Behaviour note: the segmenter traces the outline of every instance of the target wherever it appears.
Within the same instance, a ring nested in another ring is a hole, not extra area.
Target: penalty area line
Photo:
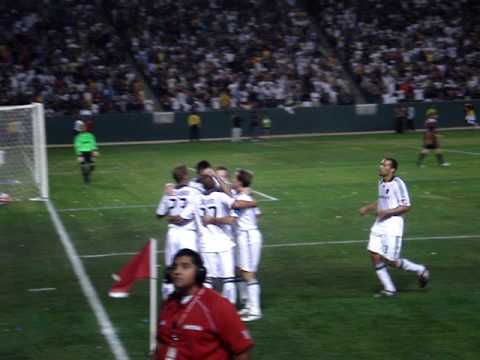
[[[334,245],[354,244],[361,243],[366,243],[369,241],[365,239],[363,240],[323,241],[315,242],[305,242],[287,243],[269,244],[263,245],[263,248],[283,248],[296,247],[311,246]],[[450,240],[473,239],[480,239],[480,235],[439,235],[437,236],[427,236],[407,237],[403,239],[406,241],[416,241],[439,240]],[[129,256],[137,254],[138,252],[133,251],[131,252],[118,252],[99,254],[95,254],[81,255],[80,258],[99,258],[121,256]],[[161,250],[156,253],[165,253]]]
[[[101,332],[109,345],[116,360],[129,360],[129,357],[111,322],[105,309],[101,302],[97,293],[89,277],[73,243],[62,222],[57,212],[55,207],[51,201],[47,199],[46,205],[56,231],[61,241],[74,272],[80,283],[82,291],[94,313],[100,327]]]

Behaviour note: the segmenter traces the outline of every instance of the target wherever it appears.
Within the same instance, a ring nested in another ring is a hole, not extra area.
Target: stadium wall
[[[374,106],[354,106],[330,106],[311,108],[298,108],[285,110],[277,108],[260,110],[259,115],[267,113],[272,121],[272,135],[286,135],[324,133],[347,132],[382,131],[394,130],[395,122],[394,109],[396,105],[378,105],[375,112]],[[94,122],[94,132],[99,143],[113,142],[133,142],[171,140],[184,140],[188,138],[187,113],[177,113],[171,116],[156,115],[149,113],[129,113],[125,114],[104,114],[91,117]],[[415,123],[417,128],[422,128],[426,110],[431,107],[436,108],[439,112],[440,127],[452,127],[465,126],[463,108],[464,102],[427,102],[425,103],[412,103],[416,110]],[[202,122],[201,133],[201,138],[221,138],[230,137],[233,111],[213,111],[201,113]],[[69,116],[59,116],[46,119],[47,133],[47,141],[49,145],[72,144],[73,123],[79,117]],[[244,118],[244,135],[248,133],[248,125],[249,113],[245,111],[234,111]],[[480,101],[471,101],[475,108],[480,109]]]

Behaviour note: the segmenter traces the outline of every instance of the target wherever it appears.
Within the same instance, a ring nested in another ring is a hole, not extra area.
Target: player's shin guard
[[[375,268],[376,274],[381,283],[386,291],[394,293],[396,289],[391,278],[387,269],[387,266],[382,262],[377,264],[376,263]]]
[[[425,266],[423,265],[414,263],[407,259],[400,259],[399,266],[397,266],[401,269],[408,271],[414,272],[418,274],[420,274],[425,270]]]
[[[168,298],[168,296],[174,292],[174,285],[170,283],[163,282],[162,285],[162,297],[164,300]]]
[[[227,298],[231,303],[235,305],[236,303],[236,293],[235,282],[235,278],[231,277],[233,278],[224,278],[223,281],[223,289],[222,293],[223,297]]]
[[[260,285],[257,279],[253,279],[247,283],[248,300],[247,305],[249,310],[249,314],[254,315],[261,315],[261,309],[260,300],[261,290]]]

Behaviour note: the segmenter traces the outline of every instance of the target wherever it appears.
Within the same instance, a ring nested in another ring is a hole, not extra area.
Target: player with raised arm
[[[82,175],[85,184],[89,184],[91,181],[91,174],[95,168],[95,159],[98,155],[96,140],[95,136],[91,133],[87,131],[84,123],[83,122],[78,126],[79,133],[75,136],[74,141],[74,146],[78,161],[80,163]]]
[[[379,171],[379,175],[381,178],[378,184],[378,200],[359,209],[360,214],[363,216],[371,212],[376,215],[376,219],[371,229],[369,242],[367,248],[370,254],[378,278],[383,286],[383,289],[375,296],[386,296],[388,297],[397,295],[397,290],[387,270],[387,265],[408,271],[414,272],[417,274],[420,287],[425,287],[429,279],[429,270],[423,265],[414,263],[407,259],[400,257],[404,227],[404,214],[410,210],[411,205],[407,188],[403,180],[396,176],[396,172],[398,168],[398,164],[396,160],[392,158],[385,158],[380,162]]]
[[[236,237],[237,241],[236,254],[236,263],[242,277],[243,282],[246,283],[246,301],[245,308],[241,310],[241,317],[243,321],[251,321],[260,319],[262,315],[260,303],[260,294],[261,290],[259,281],[257,279],[256,275],[260,259],[263,240],[257,224],[257,219],[261,214],[258,207],[235,210],[238,216],[236,223]],[[234,187],[238,194],[234,197],[238,200],[249,201],[253,200],[249,193],[249,188],[253,178],[253,174],[245,170],[241,169],[237,171]]]
[[[193,220],[180,223],[175,223],[176,217],[190,204],[194,204],[195,199],[198,195],[198,191],[188,186],[189,179],[188,174],[188,170],[185,165],[181,165],[174,168],[172,172],[176,185],[173,191],[168,191],[161,199],[156,211],[157,217],[164,218],[169,222],[165,245],[165,267],[172,265],[173,257],[180,249],[187,248],[198,252],[196,225]],[[168,297],[173,291],[173,285],[164,282],[162,286],[162,294],[164,299]]]

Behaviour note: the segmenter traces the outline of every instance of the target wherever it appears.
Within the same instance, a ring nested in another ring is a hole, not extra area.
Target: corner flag
[[[141,251],[135,255],[133,259],[122,268],[119,273],[114,275],[116,281],[113,285],[109,292],[109,296],[115,298],[125,298],[129,296],[129,292],[131,288],[136,280],[150,278],[150,351],[152,354],[156,347],[156,333],[157,311],[157,239],[150,239]]]

